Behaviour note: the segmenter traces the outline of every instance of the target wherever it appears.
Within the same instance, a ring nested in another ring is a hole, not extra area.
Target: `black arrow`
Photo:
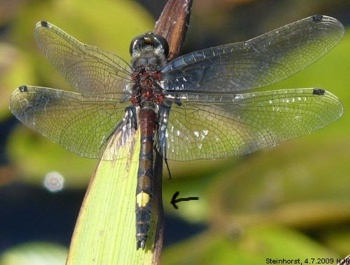
[[[177,208],[178,210],[178,206],[175,204],[182,201],[199,200],[199,197],[192,197],[182,198],[176,199],[176,198],[179,194],[180,192],[177,191],[173,196],[170,202],[176,210]]]

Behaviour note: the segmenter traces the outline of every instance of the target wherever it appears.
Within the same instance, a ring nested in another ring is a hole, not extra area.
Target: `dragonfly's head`
[[[150,32],[143,35],[137,37],[133,39],[130,45],[130,53],[132,57],[132,64],[134,68],[140,67],[147,67],[156,68],[153,70],[158,70],[166,63],[166,59],[168,55],[169,51],[169,47],[167,41],[162,36],[154,34]]]

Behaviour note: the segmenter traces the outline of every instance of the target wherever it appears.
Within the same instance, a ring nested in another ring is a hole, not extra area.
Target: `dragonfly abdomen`
[[[154,184],[153,163],[153,154],[154,136],[157,124],[157,115],[155,111],[149,108],[143,109],[141,108],[139,115],[139,128],[141,131],[141,147],[139,159],[138,180],[136,192],[136,227],[137,249],[140,248],[144,249],[146,241],[148,237],[148,232],[151,220],[152,201]]]

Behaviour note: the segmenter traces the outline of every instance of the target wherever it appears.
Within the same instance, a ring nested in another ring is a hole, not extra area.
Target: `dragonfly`
[[[218,46],[197,51],[178,57],[172,61],[167,60],[169,49],[167,42],[163,37],[150,32],[133,39],[130,46],[131,63],[107,51],[82,43],[49,22],[37,22],[34,35],[39,48],[75,91],[68,91],[36,86],[22,85],[14,91],[10,99],[10,110],[21,122],[59,144],[66,149],[83,157],[115,160],[130,155],[122,147],[132,144],[138,129],[140,134],[141,148],[139,156],[138,183],[136,191],[136,249],[145,249],[150,224],[154,182],[154,153],[158,152],[164,159],[186,161],[190,160],[223,158],[251,153],[312,132],[323,127],[336,120],[342,115],[343,107],[339,99],[328,91],[318,88],[305,88],[264,91],[258,89],[280,81],[300,71],[320,58],[338,44],[344,34],[344,28],[340,22],[329,16],[316,15],[302,19],[246,41]],[[106,148],[112,149],[107,155],[102,155]]]

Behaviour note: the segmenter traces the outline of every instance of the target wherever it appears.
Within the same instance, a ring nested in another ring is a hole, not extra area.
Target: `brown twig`
[[[180,52],[188,28],[190,17],[192,4],[192,0],[169,0],[163,10],[158,21],[157,21],[153,32],[166,38],[169,45],[169,53],[168,60],[174,59]],[[162,179],[163,159],[161,155],[157,152],[154,164],[154,172],[156,181],[155,186],[155,200],[154,204],[158,217],[155,240],[154,255],[153,264],[160,264],[160,259],[163,243],[164,219],[162,196]]]
[[[164,8],[162,13],[157,21],[153,32],[164,37],[168,41],[170,53],[168,59],[171,60],[178,56],[185,38],[186,34],[189,24],[192,4],[193,0],[169,0]]]

